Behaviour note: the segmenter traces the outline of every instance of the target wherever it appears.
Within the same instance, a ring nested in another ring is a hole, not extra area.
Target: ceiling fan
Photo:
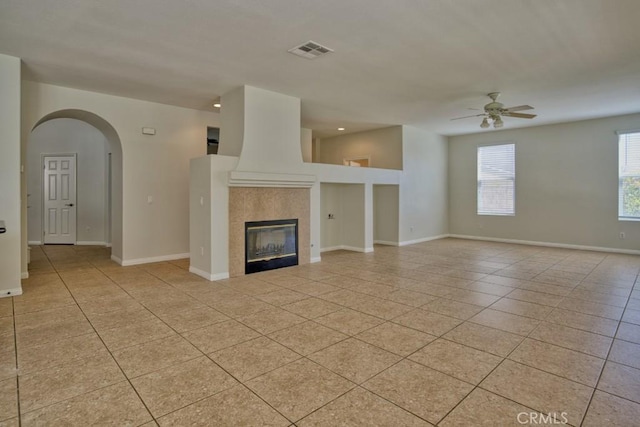
[[[474,115],[455,118],[450,120],[456,120],[474,117],[484,117],[481,123],[480,127],[484,129],[489,127],[491,122],[494,128],[500,128],[504,125],[502,117],[512,117],[517,118],[532,119],[537,116],[535,114],[519,113],[519,111],[522,111],[534,109],[534,107],[527,105],[523,105],[505,108],[503,104],[496,100],[500,96],[500,92],[493,92],[488,94],[492,101],[484,106],[484,113]]]

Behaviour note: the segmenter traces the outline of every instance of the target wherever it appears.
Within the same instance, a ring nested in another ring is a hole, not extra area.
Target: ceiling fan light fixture
[[[450,119],[455,120],[470,118],[483,117],[480,127],[486,129],[492,126],[497,129],[504,127],[503,117],[526,119],[532,119],[536,117],[536,114],[522,113],[520,111],[533,110],[534,107],[527,105],[520,105],[506,108],[502,103],[496,101],[500,94],[500,92],[493,92],[488,94],[488,95],[492,101],[484,106],[482,113],[459,117]]]

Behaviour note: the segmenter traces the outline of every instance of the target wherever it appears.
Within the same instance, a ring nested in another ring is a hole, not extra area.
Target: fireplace
[[[287,219],[285,220],[259,221],[245,222],[245,274],[291,266],[298,265],[298,219]]]

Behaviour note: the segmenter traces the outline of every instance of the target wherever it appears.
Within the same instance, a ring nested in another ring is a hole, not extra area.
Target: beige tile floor
[[[188,273],[188,259],[123,268],[111,262],[106,248],[61,246],[33,247],[29,278],[23,282],[24,295],[0,300],[0,426],[66,425],[297,426],[487,426],[552,425],[562,421],[574,426],[638,426],[640,411],[640,257],[624,255],[447,239],[400,248],[379,246],[371,255],[338,251],[323,254],[323,262],[210,283]]]

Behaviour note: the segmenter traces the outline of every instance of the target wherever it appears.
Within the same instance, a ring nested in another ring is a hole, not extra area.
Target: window
[[[620,220],[640,220],[640,130],[631,132],[618,132],[619,156],[619,204],[618,216]]]
[[[477,150],[477,215],[514,215],[515,171],[515,144],[504,144],[500,145],[480,146]]]

